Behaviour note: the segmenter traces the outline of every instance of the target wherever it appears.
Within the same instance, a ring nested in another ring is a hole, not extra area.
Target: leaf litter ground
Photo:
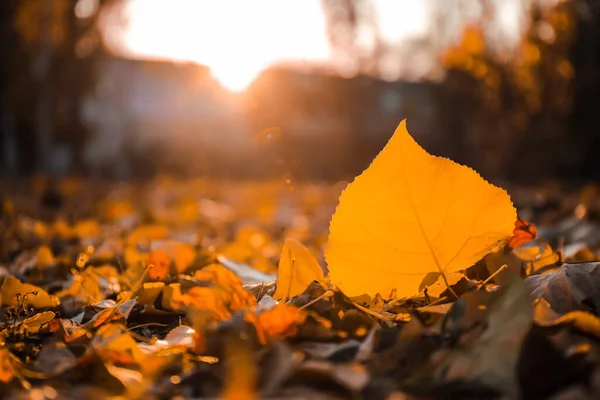
[[[508,246],[490,254],[464,271],[447,277],[459,299],[455,298],[435,273],[425,278],[419,294],[409,297],[349,296],[329,287],[314,266],[312,256],[324,267],[323,252],[330,218],[344,185],[283,184],[279,182],[223,183],[208,181],[175,181],[162,178],[146,185],[95,183],[71,179],[54,183],[40,178],[20,187],[4,186],[1,247],[2,301],[0,382],[4,398],[282,398],[353,399],[522,398],[597,398],[600,394],[600,319],[600,268],[597,262],[600,240],[600,195],[593,185],[571,195],[556,187],[511,191],[522,216],[539,223],[535,240],[532,226],[520,221]],[[276,277],[279,262],[293,276],[295,262],[308,264],[314,281],[302,290],[293,285],[277,294]]]

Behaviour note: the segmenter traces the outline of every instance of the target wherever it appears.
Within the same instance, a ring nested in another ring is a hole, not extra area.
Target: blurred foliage
[[[484,33],[485,19],[464,29],[461,42],[441,53],[442,66],[447,70],[447,77],[444,83],[449,95],[447,106],[451,109],[456,107],[457,97],[464,106],[459,112],[461,130],[465,135],[459,147],[464,153],[463,158],[469,159],[469,153],[482,152],[486,155],[482,169],[484,174],[505,175],[515,167],[522,173],[530,166],[532,170],[543,171],[543,165],[533,165],[530,158],[516,167],[506,162],[506,156],[530,149],[532,139],[537,144],[546,144],[548,149],[557,144],[561,144],[552,151],[542,151],[540,158],[536,155],[534,163],[547,164],[550,158],[557,157],[556,150],[567,150],[574,145],[566,134],[566,119],[572,110],[574,68],[570,60],[570,51],[575,39],[577,21],[574,2],[564,2],[552,8],[531,8],[528,28],[522,37],[516,52],[509,56],[493,51],[488,44]],[[450,118],[456,114],[448,112]]]
[[[29,172],[36,169],[55,171],[62,166],[54,164],[62,162],[77,168],[82,166],[81,151],[89,132],[82,120],[83,99],[95,88],[98,63],[103,54],[96,22],[100,17],[102,8],[110,4],[113,0],[22,0],[4,2],[0,11],[0,22],[3,27],[1,39],[7,56],[1,60],[4,76],[0,85],[3,95],[0,111],[5,122],[2,131],[2,138],[10,154],[4,162],[9,172]]]

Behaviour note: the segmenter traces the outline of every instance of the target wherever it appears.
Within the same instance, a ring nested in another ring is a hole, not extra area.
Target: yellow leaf
[[[427,273],[434,272],[444,273],[457,271],[467,268],[486,254],[502,241],[511,237],[516,217],[516,211],[507,193],[484,180],[473,170],[447,159],[430,155],[408,134],[404,120],[386,146],[367,169],[342,193],[338,207],[331,220],[329,242],[325,253],[332,283],[350,297],[363,294],[388,296],[395,288],[399,297],[418,293],[419,284]]]
[[[128,237],[128,245],[136,245],[139,241],[143,240],[150,241],[150,242],[164,239],[168,234],[168,230],[165,226],[159,225],[141,225],[136,228]]]
[[[44,267],[55,263],[55,260],[51,250],[48,246],[44,245],[43,245],[38,248],[37,252],[36,265],[42,267]]]
[[[275,300],[288,299],[294,297],[303,293],[313,281],[317,281],[326,288],[327,288],[323,272],[318,262],[306,247],[296,240],[290,239],[286,239],[282,251],[278,271],[277,287],[273,297]]]
[[[0,289],[1,300],[1,304],[6,306],[13,307],[22,305],[28,307],[32,307],[36,309],[53,308],[60,305],[60,301],[56,296],[50,295],[44,290],[37,286],[21,282],[16,278],[9,274],[5,279]]]
[[[92,219],[88,219],[80,221],[73,226],[73,231],[75,235],[81,238],[85,238],[96,237],[100,235],[100,227],[97,221]]]

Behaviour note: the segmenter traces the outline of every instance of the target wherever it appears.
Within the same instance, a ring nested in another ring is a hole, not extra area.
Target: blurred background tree
[[[0,14],[2,30],[2,41],[5,54],[2,59],[1,103],[4,169],[16,173],[29,173],[36,170],[55,172],[63,172],[68,169],[80,170],[85,166],[82,160],[83,148],[89,135],[89,128],[81,120],[83,100],[95,88],[98,60],[105,56],[101,42],[97,22],[103,8],[108,6],[112,0],[91,0],[87,1],[67,0],[8,0],[2,2]]]

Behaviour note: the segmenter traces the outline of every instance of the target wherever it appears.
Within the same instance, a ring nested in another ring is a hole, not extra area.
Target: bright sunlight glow
[[[335,69],[354,71],[350,62],[332,49],[328,38],[327,23],[322,0],[125,0],[105,22],[102,27],[105,43],[118,55],[129,58],[168,60],[203,64],[209,68],[213,77],[229,90],[236,92],[243,91],[265,69],[277,64],[327,64]],[[412,39],[427,38],[439,12],[448,12],[433,0],[372,0],[367,4],[373,12],[374,21],[362,20],[359,24],[367,24],[365,29],[359,29],[359,42],[361,54],[373,54],[379,39],[388,50],[378,62],[383,79],[394,80],[405,76],[412,62],[424,72],[430,67],[421,65],[419,55],[413,53],[409,60],[398,51]],[[518,38],[522,28],[518,21],[521,10],[515,6],[517,0],[496,0],[495,4],[503,7],[500,14],[503,30],[513,34],[503,33],[503,42],[509,42],[509,36]],[[84,13],[83,5],[94,4],[93,0],[80,0],[78,4]],[[373,21],[376,27],[368,26]]]
[[[330,48],[327,40],[325,19],[320,0],[283,1],[279,0],[220,0],[216,1],[202,0],[129,0],[123,9],[126,25],[123,31],[114,30],[108,34],[109,45],[117,48],[118,52],[130,57],[164,59],[196,62],[208,66],[213,76],[224,86],[232,91],[243,91],[263,69],[280,62],[291,61],[323,61],[330,57]]]

